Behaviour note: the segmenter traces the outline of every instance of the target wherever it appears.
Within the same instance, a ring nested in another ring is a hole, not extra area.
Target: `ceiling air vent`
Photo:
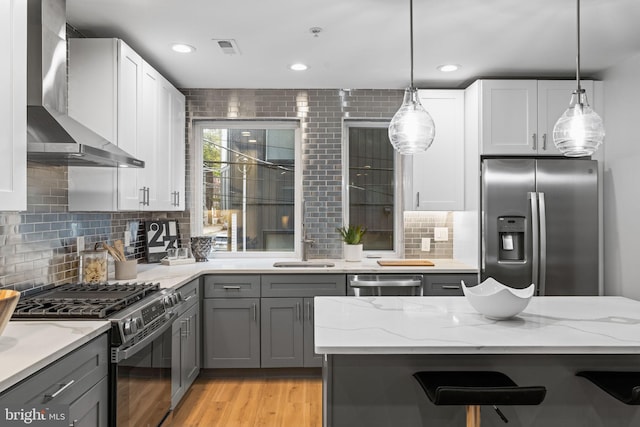
[[[240,50],[238,48],[236,41],[233,39],[213,39],[217,44],[224,54],[231,55],[240,54]]]

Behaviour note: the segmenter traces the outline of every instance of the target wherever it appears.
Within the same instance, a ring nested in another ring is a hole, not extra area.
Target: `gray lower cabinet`
[[[306,275],[262,275],[262,282],[261,350],[262,360],[261,367],[322,367],[322,356],[315,353],[313,319],[314,315],[313,296],[346,296],[346,275],[314,274]]]
[[[261,306],[261,366],[266,368],[281,367],[298,367],[304,365],[304,343],[303,304],[303,298],[263,298]]]
[[[262,358],[261,367],[322,367],[322,355],[315,353],[314,334],[314,298],[309,297],[305,298],[262,298],[261,351]]]
[[[315,353],[314,334],[314,298],[303,298],[304,309],[303,311],[304,315],[303,326],[304,334],[304,367],[322,367],[323,355]]]
[[[203,303],[203,329],[204,353],[203,368],[260,368],[260,298],[204,298]]]
[[[70,405],[69,410],[70,426],[77,427],[82,427],[107,426],[108,412],[108,379],[105,377]]]
[[[260,275],[206,275],[204,279],[203,292],[204,296],[203,305],[203,368],[260,368]]]
[[[173,325],[172,334],[172,398],[171,405],[172,409],[176,407],[198,375],[200,370],[200,308],[198,303],[195,303],[176,319]]]
[[[476,273],[462,274],[424,274],[424,296],[464,296],[461,284],[462,279],[468,287],[478,284],[478,277]]]
[[[73,426],[96,427],[107,427],[109,419],[108,406],[109,395],[108,378],[108,367],[109,363],[107,334],[103,334],[39,371],[32,376],[12,387],[0,395],[0,408],[9,405],[69,405],[69,425]]]

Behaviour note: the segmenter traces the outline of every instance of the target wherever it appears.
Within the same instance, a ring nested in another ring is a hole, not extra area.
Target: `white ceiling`
[[[67,22],[89,37],[120,37],[177,86],[186,88],[405,88],[410,79],[409,30],[409,0],[67,0]],[[478,77],[570,77],[575,75],[576,31],[576,0],[414,0],[414,84],[420,88],[465,87]],[[640,0],[582,0],[581,68],[584,76],[592,76],[630,56],[640,53]],[[225,55],[212,39],[235,39],[241,52],[237,55]],[[188,55],[175,53],[169,48],[174,41],[196,46],[196,52]],[[446,74],[436,70],[437,65],[454,62],[463,66],[459,71]],[[304,72],[292,72],[287,67],[294,62],[305,62],[310,68]],[[320,27],[324,30],[316,37],[308,30],[312,27]]]

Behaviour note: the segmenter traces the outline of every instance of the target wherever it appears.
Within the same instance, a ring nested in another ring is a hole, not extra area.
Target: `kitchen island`
[[[575,376],[580,370],[601,370],[640,371],[640,302],[620,297],[534,297],[528,307],[517,317],[504,321],[490,320],[477,313],[465,299],[460,297],[316,297],[315,302],[315,351],[326,355],[323,370],[324,426],[464,426],[464,407],[432,405],[412,376],[413,372],[424,370],[498,370],[508,375],[519,385],[541,385],[547,387],[547,396],[540,406],[500,407],[513,426],[625,426],[640,425],[640,408],[620,403],[586,380]],[[490,407],[484,407],[482,426],[498,426],[504,424]]]

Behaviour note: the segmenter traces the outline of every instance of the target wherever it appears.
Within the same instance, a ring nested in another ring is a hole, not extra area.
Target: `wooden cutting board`
[[[419,266],[423,267],[428,266],[432,266],[436,265],[431,261],[422,259],[407,259],[405,260],[378,260],[377,263],[381,266]]]

